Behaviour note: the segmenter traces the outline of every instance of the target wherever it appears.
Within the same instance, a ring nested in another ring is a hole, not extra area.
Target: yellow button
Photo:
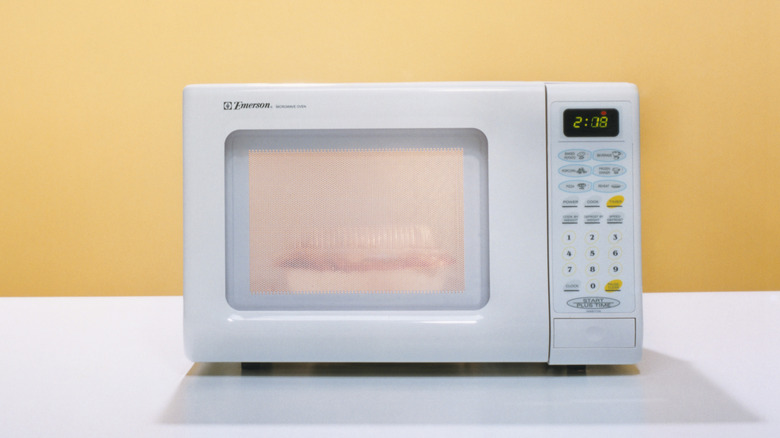
[[[607,207],[610,208],[620,207],[623,203],[625,199],[622,195],[618,195],[611,197],[607,202]]]
[[[611,292],[615,292],[620,290],[622,286],[622,281],[617,279],[615,280],[609,281],[605,286],[605,291],[611,293]]]

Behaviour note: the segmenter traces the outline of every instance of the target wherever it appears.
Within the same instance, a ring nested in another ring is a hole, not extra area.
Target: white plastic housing
[[[638,116],[635,88],[622,84],[581,84],[575,87],[537,83],[346,84],[342,85],[195,85],[184,90],[184,328],[186,353],[193,361],[288,362],[496,362],[635,363],[641,352],[641,291],[638,232]],[[548,142],[555,134],[550,102],[621,101],[621,126],[627,126],[634,152],[628,189],[633,192],[632,236],[633,309],[629,312],[558,313],[550,304],[557,298],[548,262],[550,243],[550,160]],[[445,157],[434,166],[463,166],[462,173],[443,173],[429,182],[417,180],[429,172],[415,169],[440,150],[455,151],[454,162]],[[328,180],[356,178],[353,186],[321,192],[333,200],[320,205],[314,175]],[[616,344],[580,335],[578,320],[589,320],[588,330],[615,332]],[[373,181],[358,169],[375,166],[377,196],[350,194]],[[317,170],[358,152],[365,156],[360,165],[345,165],[335,172]],[[455,200],[436,203],[436,183],[450,190],[453,179],[463,186],[446,196]],[[294,169],[300,162],[289,154],[303,154],[304,172],[284,171],[267,181],[261,178],[277,169]],[[436,210],[458,211],[454,225],[442,226]],[[405,199],[391,172],[418,193]],[[411,156],[389,166],[398,154]],[[312,190],[306,187],[306,174],[312,174]],[[441,206],[421,213],[432,202]],[[300,218],[300,230],[289,223]],[[551,347],[551,331],[558,344]]]

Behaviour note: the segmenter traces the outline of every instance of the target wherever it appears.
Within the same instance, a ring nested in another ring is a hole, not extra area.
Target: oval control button
[[[591,169],[589,166],[581,165],[567,165],[559,169],[559,173],[565,176],[570,177],[580,177],[589,175],[591,173]]]
[[[594,190],[598,192],[607,193],[618,192],[626,189],[627,186],[626,183],[619,181],[599,181],[594,184]]]
[[[566,192],[573,193],[580,193],[589,191],[591,188],[591,183],[586,181],[565,181],[559,185],[559,189]]]
[[[626,152],[616,149],[603,149],[595,151],[593,156],[594,160],[598,161],[607,162],[613,162],[623,160],[626,156]]]
[[[571,150],[566,150],[561,152],[558,156],[561,160],[571,162],[581,162],[589,160],[591,157],[591,152],[583,149],[573,149]]]
[[[620,291],[620,290],[622,286],[622,281],[618,279],[614,280],[612,280],[605,284],[605,292],[610,292],[608,293],[616,292]]]
[[[615,164],[610,165],[602,165],[596,166],[593,170],[594,175],[601,177],[615,177],[623,175],[627,172],[626,168],[622,166]]]
[[[612,197],[608,200],[606,205],[608,208],[612,208],[621,207],[625,199],[622,195],[617,195]]]
[[[581,297],[577,298],[571,299],[566,302],[568,306],[579,309],[594,310],[599,310],[613,308],[620,305],[620,301],[612,298],[604,297]]]

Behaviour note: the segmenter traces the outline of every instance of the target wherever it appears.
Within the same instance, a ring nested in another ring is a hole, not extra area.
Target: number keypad
[[[623,142],[600,143],[596,141],[577,142],[576,147],[562,142],[551,147],[550,213],[551,277],[551,296],[555,312],[561,313],[600,312],[630,312],[634,310],[633,276],[634,272],[633,247],[633,215],[632,156],[630,144]]]

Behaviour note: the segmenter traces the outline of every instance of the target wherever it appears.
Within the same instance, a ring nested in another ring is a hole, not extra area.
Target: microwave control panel
[[[639,248],[635,243],[635,205],[638,189],[635,185],[635,159],[631,119],[627,116],[631,106],[624,102],[557,102],[553,104],[548,156],[549,182],[551,308],[556,314],[617,313],[635,312],[637,291],[635,277],[637,270],[634,253]]]

